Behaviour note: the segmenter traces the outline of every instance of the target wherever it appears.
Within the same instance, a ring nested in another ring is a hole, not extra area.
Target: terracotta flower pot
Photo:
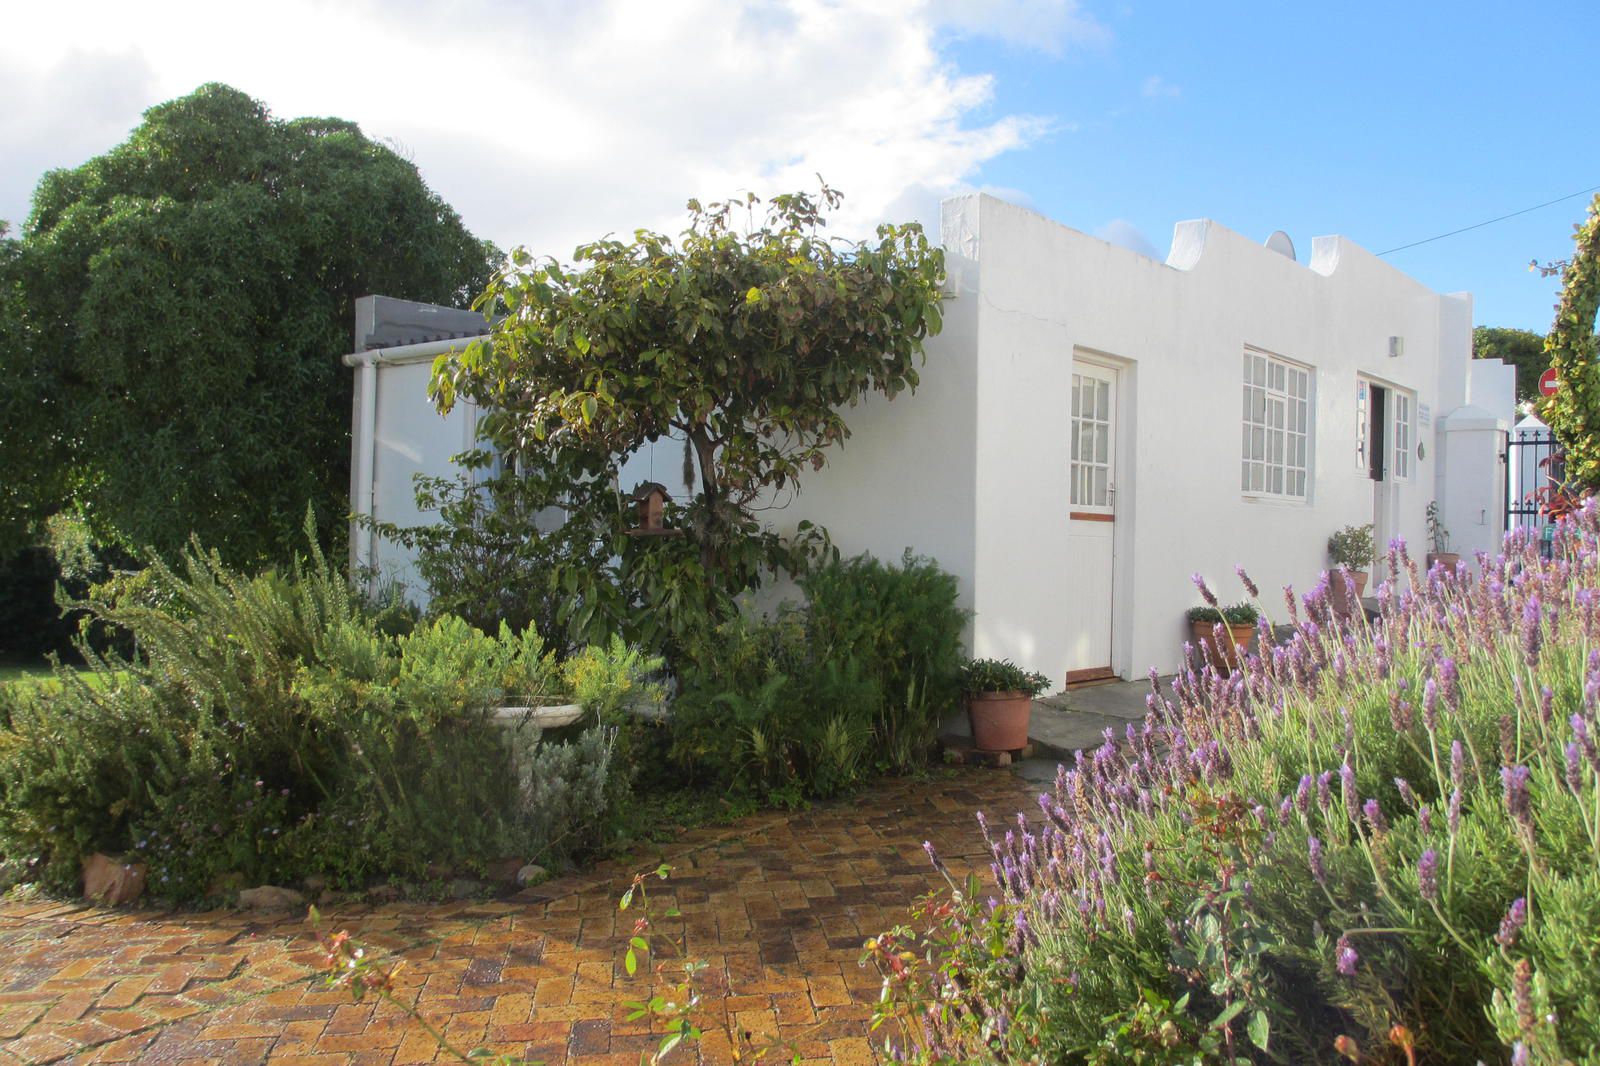
[[[1447,571],[1453,574],[1456,570],[1461,560],[1461,554],[1453,552],[1429,552],[1426,556],[1427,569],[1431,570],[1435,564],[1439,564]]]
[[[1363,595],[1369,579],[1368,573],[1363,571],[1350,571],[1349,574],[1355,586],[1356,602],[1350,603],[1344,580],[1345,569],[1336,568],[1328,572],[1328,596],[1330,604],[1337,616],[1352,617],[1361,610],[1360,599]]]
[[[1032,698],[1027,692],[977,692],[967,694],[967,706],[975,748],[987,751],[1014,751],[1027,746],[1032,703]]]
[[[1241,649],[1247,650],[1256,629],[1253,624],[1224,624],[1229,635],[1224,648],[1217,648],[1214,630],[1216,622],[1192,621],[1191,626],[1195,645],[1200,653],[1202,663],[1209,663],[1217,673],[1226,676],[1239,665]]]

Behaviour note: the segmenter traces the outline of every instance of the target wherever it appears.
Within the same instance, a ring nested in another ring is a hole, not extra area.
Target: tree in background
[[[325,543],[340,535],[347,504],[351,376],[338,359],[349,350],[354,298],[373,292],[462,307],[485,285],[497,258],[423,182],[414,166],[342,119],[279,120],[241,91],[213,84],[150,110],[125,143],[77,168],[44,175],[20,241],[5,244],[0,269],[10,295],[1,295],[0,413],[5,419],[5,545],[23,543],[51,510],[76,509],[103,538],[174,555],[194,533],[237,566],[286,557],[302,537],[301,523],[308,502],[317,510]]]
[[[1473,357],[1484,359],[1499,359],[1516,367],[1516,397],[1518,402],[1539,400],[1538,380],[1549,364],[1545,348],[1545,337],[1531,330],[1512,328],[1479,326],[1473,330]]]
[[[1575,251],[1562,270],[1563,284],[1554,322],[1544,345],[1551,366],[1556,370],[1560,387],[1541,407],[1541,415],[1560,440],[1566,455],[1567,478],[1591,489],[1600,487],[1600,372],[1597,368],[1596,317],[1600,307],[1600,196],[1595,196],[1585,222],[1575,227]]]
[[[817,198],[802,194],[688,205],[691,223],[679,241],[641,229],[631,242],[605,240],[577,248],[578,269],[516,251],[479,304],[487,312],[505,312],[489,340],[437,361],[433,382],[437,404],[447,411],[459,396],[481,405],[483,434],[544,497],[529,504],[560,504],[568,513],[551,579],[574,639],[619,632],[670,651],[698,627],[727,616],[734,596],[760,583],[763,574],[804,565],[806,545],[782,539],[762,522],[759,512],[795,489],[802,472],[823,466],[827,449],[849,436],[842,411],[873,391],[891,397],[916,386],[924,339],[939,330],[943,256],[916,224],[879,226],[876,240],[854,244],[827,237],[821,212],[840,201],[825,185]],[[615,479],[622,460],[648,443],[682,438],[694,491],[688,505],[669,507],[668,522],[684,536],[630,537],[634,509]]]

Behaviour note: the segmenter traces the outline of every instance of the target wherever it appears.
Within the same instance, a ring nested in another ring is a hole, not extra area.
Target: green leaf
[[[594,395],[585,395],[580,404],[582,420],[586,426],[591,425],[597,411],[597,401]]]
[[[752,304],[761,302],[762,296],[762,292],[758,287],[752,286],[747,292],[745,298],[746,302]]]
[[[638,966],[636,954],[634,949],[630,947],[625,954],[624,959],[624,967],[628,976],[632,976],[636,974]]]
[[[1247,1032],[1251,1041],[1255,1046],[1264,1051],[1268,1050],[1270,1034],[1270,1021],[1266,1012],[1258,1010],[1252,1014],[1247,1024]]]

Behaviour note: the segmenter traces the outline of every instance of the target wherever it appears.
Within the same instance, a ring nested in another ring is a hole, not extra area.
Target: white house
[[[848,414],[852,435],[777,516],[780,529],[806,518],[826,526],[842,550],[895,558],[908,545],[958,576],[972,619],[973,654],[1005,656],[1064,682],[1097,676],[1134,677],[1181,662],[1185,609],[1198,601],[1189,575],[1202,572],[1224,598],[1243,598],[1233,567],[1242,563],[1280,613],[1282,585],[1308,589],[1326,567],[1327,536],[1344,525],[1374,523],[1380,548],[1396,535],[1425,552],[1425,510],[1435,500],[1457,552],[1496,548],[1503,528],[1506,488],[1501,456],[1514,413],[1514,368],[1471,357],[1472,299],[1436,293],[1342,237],[1316,238],[1309,263],[1299,263],[1281,234],[1266,247],[1206,220],[1180,224],[1164,264],[985,195],[946,200],[941,224],[949,277],[944,331],[929,342],[919,390],[890,402],[874,395]],[[440,328],[440,339],[390,346],[357,329],[353,497],[353,511],[403,523],[418,520],[409,492],[413,472],[446,472],[450,455],[471,443],[474,413],[466,407],[440,419],[424,388],[433,356],[462,342]],[[629,459],[620,481],[674,481],[682,446],[666,440]],[[357,532],[351,561],[404,578],[409,563],[396,546]]]

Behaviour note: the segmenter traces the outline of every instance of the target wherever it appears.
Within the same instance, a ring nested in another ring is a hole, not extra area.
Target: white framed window
[[[1243,356],[1243,396],[1241,490],[1244,494],[1305,501],[1310,489],[1309,464],[1311,432],[1311,369],[1253,349],[1246,349]]]
[[[1412,454],[1414,446],[1413,411],[1415,406],[1412,395],[1398,390],[1392,390],[1393,414],[1392,434],[1394,443],[1393,476],[1395,480],[1409,480],[1412,472]]]
[[[1085,366],[1072,375],[1071,430],[1070,505],[1075,509],[1112,512],[1114,489],[1112,479],[1114,438],[1113,434],[1114,372],[1092,370]]]
[[[1366,379],[1358,377],[1356,414],[1357,424],[1357,458],[1356,471],[1365,477],[1369,475],[1371,468],[1368,443],[1370,399],[1371,386]]]

